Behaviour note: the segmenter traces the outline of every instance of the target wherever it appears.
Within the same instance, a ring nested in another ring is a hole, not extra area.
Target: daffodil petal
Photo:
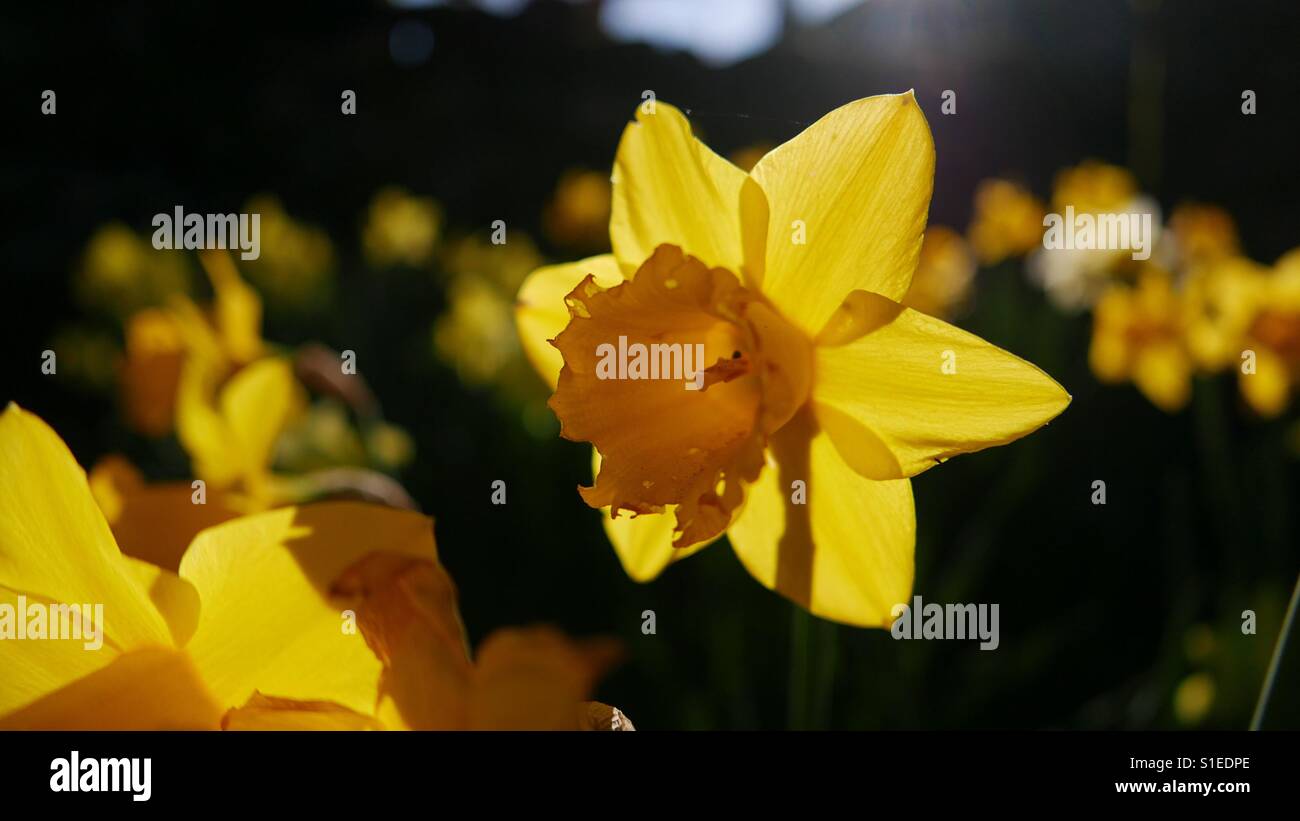
[[[123,553],[176,573],[185,550],[200,531],[238,516],[241,512],[230,495],[217,489],[207,489],[200,498],[190,482],[170,482],[146,484],[132,466],[120,457],[106,457],[92,468],[89,479],[91,489],[112,530],[114,536]]]
[[[848,305],[859,302],[872,317],[866,333],[843,345],[817,347],[813,398],[819,421],[851,466],[870,479],[890,479],[913,476],[951,456],[1013,441],[1050,421],[1067,406],[1071,398],[1060,385],[1035,366],[952,325],[871,294],[857,292]]]
[[[919,256],[933,183],[935,152],[929,128],[912,93],[864,98],[832,111],[790,141],[764,156],[750,173],[766,196],[769,217],[761,289],[789,318],[814,337],[849,293],[858,288],[899,300],[907,293]]]
[[[194,474],[213,488],[226,488],[237,482],[244,474],[246,461],[243,451],[232,442],[233,436],[226,421],[216,407],[215,397],[222,366],[218,359],[204,355],[192,354],[183,366],[178,391],[176,425],[178,438],[190,457]]]
[[[283,358],[266,358],[253,363],[237,372],[222,389],[220,397],[221,411],[244,457],[246,478],[254,479],[262,474],[269,465],[277,438],[302,403],[290,363]]]
[[[165,620],[170,630],[173,646],[184,647],[197,627],[200,609],[200,602],[197,590],[188,582],[178,576],[175,572],[129,556],[124,556],[123,561],[128,573],[134,576],[142,588],[147,591],[151,601]]]
[[[105,666],[15,712],[0,717],[0,729],[87,730],[137,730],[218,729],[221,712],[184,652],[150,646],[118,656]]]
[[[373,714],[377,698],[381,665],[359,631],[348,632],[342,606],[330,598],[331,587],[345,569],[371,551],[388,551],[436,560],[431,520],[421,515],[373,505],[339,502],[276,510],[231,521],[200,533],[182,559],[179,576],[196,586],[202,603],[199,625],[187,648],[212,691],[225,707],[243,706],[256,691],[283,698],[332,701],[357,712]]]
[[[612,287],[622,282],[623,276],[613,255],[607,254],[588,258],[577,262],[542,267],[530,274],[518,292],[515,309],[516,324],[523,349],[530,362],[551,388],[555,387],[563,362],[562,354],[549,342],[564,330],[571,318],[564,298],[588,275],[592,275],[598,284],[604,287]]]
[[[1171,341],[1163,341],[1147,345],[1137,352],[1133,365],[1133,381],[1141,393],[1164,412],[1173,413],[1184,407],[1191,397],[1192,364],[1189,355],[1181,344]]]
[[[105,639],[123,650],[146,644],[168,644],[172,641],[167,624],[133,574],[129,572],[107,524],[88,487],[86,476],[60,438],[42,420],[11,403],[0,417],[0,587],[66,604],[103,604]]]
[[[674,244],[711,267],[722,266],[739,275],[744,265],[741,223],[740,191],[748,175],[712,151],[692,135],[689,123],[679,110],[663,102],[656,102],[652,114],[640,106],[635,121],[625,127],[617,152],[613,175],[613,197],[610,230],[612,248],[625,276],[631,276],[660,244]]]
[[[773,437],[767,465],[758,482],[751,486],[745,509],[727,533],[741,562],[760,583],[825,619],[859,626],[886,627],[891,623],[893,606],[909,600],[914,574],[915,516],[910,480],[875,481],[864,478],[847,464],[831,441],[805,409]]]
[[[214,294],[214,319],[225,353],[237,363],[250,362],[262,352],[261,328],[262,305],[257,293],[242,280],[228,251],[212,250],[200,253],[200,260],[212,283]]]
[[[631,579],[638,582],[647,582],[655,578],[671,563],[692,555],[715,541],[711,539],[687,547],[677,548],[672,546],[676,506],[671,506],[661,514],[646,514],[635,516],[623,511],[618,518],[611,518],[609,508],[602,508],[602,524],[624,570]],[[599,474],[601,459],[599,452],[593,447],[593,477]]]
[[[392,553],[374,553],[351,565],[334,585],[338,593],[356,600],[357,624],[368,645],[384,667],[382,700],[376,711],[387,727],[426,730],[465,729],[467,718],[467,702],[471,665],[454,582],[437,561]]]
[[[1287,365],[1283,358],[1273,351],[1261,346],[1256,350],[1256,367],[1253,373],[1239,372],[1238,381],[1242,397],[1256,413],[1265,418],[1272,418],[1278,416],[1285,410],[1290,395],[1291,385]]]

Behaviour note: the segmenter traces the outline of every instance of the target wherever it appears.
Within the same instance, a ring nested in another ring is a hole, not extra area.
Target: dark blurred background
[[[252,194],[273,192],[293,216],[327,231],[339,251],[337,282],[328,309],[307,317],[267,306],[265,337],[287,345],[316,341],[354,351],[387,416],[414,437],[415,459],[398,477],[436,523],[440,552],[461,590],[463,615],[474,642],[499,626],[541,621],[622,639],[629,656],[598,693],[644,728],[1244,727],[1249,721],[1300,561],[1295,505],[1300,465],[1284,443],[1294,415],[1265,423],[1240,412],[1231,380],[1201,380],[1193,409],[1170,416],[1127,387],[1099,386],[1086,366],[1090,319],[1056,313],[1017,271],[981,271],[974,308],[958,324],[1044,367],[1075,396],[1070,409],[1045,429],[1009,446],[959,458],[915,479],[918,525],[916,593],[931,601],[1000,603],[1001,649],[983,653],[971,642],[894,642],[888,633],[798,621],[787,602],[754,583],[724,542],[670,568],[651,585],[631,583],[574,487],[590,480],[589,450],[523,423],[522,402],[489,383],[469,384],[430,351],[430,322],[448,308],[445,281],[436,276],[378,276],[363,263],[357,241],[374,191],[392,183],[440,202],[447,231],[486,231],[493,220],[543,238],[542,210],[566,168],[609,169],[620,134],[646,89],[687,111],[699,135],[721,154],[786,140],[832,108],[863,96],[914,89],[933,130],[938,155],[931,222],[964,227],[979,180],[1008,176],[1045,195],[1057,170],[1090,157],[1129,167],[1165,209],[1186,198],[1218,203],[1236,216],[1245,252],[1268,263],[1300,242],[1300,166],[1294,110],[1300,103],[1300,6],[1289,2],[1084,2],[928,0],[833,3],[718,3],[718,18],[752,17],[763,38],[724,33],[694,50],[639,41],[636,15],[607,4],[538,0],[532,3],[322,4],[10,4],[0,16],[0,62],[4,74],[3,382],[0,393],[47,419],[87,467],[106,452],[127,452],[152,479],[185,475],[178,447],[145,443],[124,428],[112,396],[39,374],[39,355],[66,324],[85,314],[68,284],[93,233],[115,219],[148,236],[150,216],[182,202],[190,211],[238,211]],[[1192,675],[1210,703],[1179,712],[1175,696]],[[1274,722],[1296,727],[1294,691],[1280,704]],[[58,115],[40,115],[41,90],[57,89]],[[340,115],[341,90],[357,91],[357,116]],[[580,256],[539,238],[543,254],[556,261]],[[1241,90],[1257,92],[1258,115],[1241,116]],[[494,479],[507,481],[508,505],[489,504]],[[957,91],[957,114],[940,114],[942,90]],[[545,400],[536,379],[507,393]],[[1089,502],[1095,479],[1108,482],[1107,505]],[[1241,612],[1258,613],[1258,634],[1242,635]],[[657,634],[642,635],[642,610],[657,611]]]

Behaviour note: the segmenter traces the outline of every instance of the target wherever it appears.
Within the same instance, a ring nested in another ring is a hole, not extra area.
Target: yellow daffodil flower
[[[1175,264],[1183,268],[1194,268],[1236,255],[1240,250],[1235,222],[1225,210],[1216,206],[1197,203],[1185,203],[1176,207],[1169,218],[1168,232],[1170,240],[1174,247]]]
[[[1300,383],[1300,248],[1283,255],[1263,283],[1258,310],[1247,332],[1238,368],[1238,380],[1242,396],[1255,412],[1266,418],[1276,417],[1286,409],[1296,385]]]
[[[558,245],[589,252],[608,248],[608,226],[611,204],[611,185],[608,175],[585,169],[571,169],[563,174],[557,184],[555,192],[543,212],[543,226],[547,238]]]
[[[1153,265],[1143,267],[1135,286],[1114,284],[1105,291],[1095,306],[1089,361],[1093,373],[1103,382],[1116,383],[1131,381],[1145,397],[1160,409],[1171,413],[1183,408],[1190,397],[1191,389],[1192,360],[1186,346],[1184,304],[1167,271]]]
[[[926,230],[916,270],[907,294],[901,301],[904,306],[941,318],[949,318],[962,308],[970,296],[975,272],[975,259],[970,248],[959,234],[949,228],[931,225]]]
[[[430,519],[413,513],[351,502],[285,508],[205,529],[168,568],[125,554],[119,548],[74,458],[56,434],[35,416],[11,404],[0,417],[0,620],[0,729],[150,729],[575,728],[590,724],[591,707],[580,702],[611,657],[605,644],[576,644],[545,628],[498,631],[484,642],[475,661],[466,652],[453,583],[438,561]],[[53,605],[68,605],[82,632],[53,634],[54,624],[19,635],[14,621]],[[99,646],[82,639],[97,634]]]
[[[1102,214],[1120,211],[1138,194],[1134,176],[1126,169],[1093,160],[1086,160],[1076,166],[1061,170],[1056,176],[1053,187],[1052,206],[1058,212],[1062,212],[1068,207],[1073,207],[1076,213]]]
[[[1199,267],[1190,272],[1184,285],[1187,310],[1187,346],[1198,368],[1211,373],[1222,371],[1238,361],[1251,326],[1260,308],[1268,272],[1267,268],[1243,257],[1230,256]]]
[[[934,169],[934,149],[928,125],[911,93],[862,99],[834,111],[762,158],[748,175],[699,143],[681,112],[661,102],[626,127],[615,160],[610,254],[537,270],[520,289],[516,318],[527,354],[556,391],[551,401],[566,438],[593,442],[600,458],[595,484],[579,490],[589,505],[605,510],[607,531],[628,574],[639,581],[654,577],[668,564],[726,533],[742,562],[757,580],[823,617],[856,625],[887,626],[912,587],[915,517],[909,478],[952,456],[1010,442],[1048,422],[1068,405],[1069,394],[1038,368],[974,336],[898,303],[908,291],[922,245]],[[598,371],[598,346],[623,343],[703,346],[697,391],[674,379],[603,379]]]
[[[268,500],[273,494],[269,470],[277,437],[305,405],[304,391],[294,377],[291,364],[283,357],[269,356],[261,337],[261,303],[256,293],[243,282],[226,252],[205,252],[200,257],[213,283],[214,305],[210,320],[191,304],[177,301],[174,307],[187,343],[187,357],[180,375],[177,403],[177,434],[190,456],[194,475],[216,489],[238,489],[251,500]]]
[[[1043,233],[1044,204],[1025,188],[1011,181],[1000,179],[989,179],[980,183],[975,192],[973,217],[967,231],[967,236],[981,264],[994,265],[1010,257],[1023,255],[1041,246]]]
[[[100,228],[89,241],[74,281],[74,289],[81,303],[89,308],[102,309],[122,320],[145,307],[164,305],[173,295],[189,293],[190,275],[183,257],[153,248],[148,240],[121,223],[111,223]]]
[[[244,514],[249,506],[245,500],[219,489],[205,490],[202,496],[196,496],[196,489],[190,481],[147,482],[138,469],[121,455],[110,455],[97,462],[89,472],[88,486],[123,553],[176,572],[185,549],[200,531]]]
[[[442,210],[432,198],[417,197],[400,188],[389,187],[378,191],[370,204],[367,222],[363,230],[363,244],[367,258],[374,265],[380,267],[399,265],[422,267],[432,261],[442,227]]]

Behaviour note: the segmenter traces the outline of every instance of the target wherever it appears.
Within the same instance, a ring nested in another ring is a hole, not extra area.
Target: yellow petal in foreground
[[[377,700],[381,665],[359,634],[343,631],[342,609],[329,599],[330,588],[349,566],[376,549],[436,560],[430,519],[421,515],[347,502],[281,509],[235,520],[200,533],[182,559],[179,575],[194,585],[203,603],[198,627],[187,648],[204,680],[224,707],[242,706],[258,691],[284,698],[331,701],[358,712],[371,713]]]
[[[820,425],[858,473],[874,480],[913,476],[950,457],[1014,441],[1048,422],[1066,408],[1071,398],[1060,385],[1035,366],[960,329],[872,294],[857,292],[852,301],[864,314],[873,313],[865,334],[843,345],[818,347],[813,401]]]
[[[171,642],[169,627],[137,580],[125,570],[125,562],[102,515],[88,489],[86,476],[62,441],[42,420],[11,403],[0,417],[0,587],[57,602],[102,604],[105,612],[105,642],[121,649]]]
[[[384,666],[379,713],[386,726],[419,729],[579,729],[582,712],[579,706],[600,674],[612,661],[616,650],[606,642],[572,642],[550,628],[505,629],[486,638],[474,663],[469,658],[456,605],[455,586],[440,565],[420,558],[373,555],[349,569],[334,587],[342,595],[358,598],[358,622],[365,639]]]
[[[517,329],[525,353],[531,363],[553,389],[558,380],[563,361],[561,354],[550,342],[564,330],[571,317],[564,300],[589,274],[600,287],[614,287],[624,279],[613,255],[600,255],[577,262],[541,267],[528,276],[518,293],[515,310]]]
[[[636,121],[626,126],[617,151],[613,175],[613,198],[610,234],[613,251],[625,275],[631,276],[661,243],[679,246],[711,266],[721,266],[738,273],[744,265],[739,192],[748,175],[715,153],[692,135],[690,126],[680,111],[666,103],[656,102],[651,114],[644,105],[637,110]]]
[[[745,510],[727,533],[741,562],[759,582],[825,619],[861,626],[886,628],[892,621],[892,608],[910,597],[914,572],[915,517],[910,480],[872,481],[852,469],[807,410],[776,434],[769,450],[769,465],[750,492]]]
[[[185,653],[153,646],[119,656],[106,666],[51,693],[22,709],[6,715],[0,705],[0,729],[85,730],[194,730],[219,728],[222,710],[211,696]]]
[[[865,98],[834,110],[759,161],[751,173],[765,195],[769,210],[762,290],[788,318],[814,337],[849,293],[860,288],[897,300],[907,293],[921,247],[932,188],[935,154],[930,131],[912,93]]]
[[[196,503],[196,491],[190,482],[147,483],[137,469],[119,455],[104,458],[92,468],[89,478],[91,490],[105,517],[121,550],[126,554],[174,572],[178,571],[181,557],[193,538],[202,530],[237,517],[244,511],[233,497],[217,489],[205,490],[203,503]]]
[[[16,640],[16,635],[8,636],[7,631],[16,629],[13,624],[7,624],[0,633],[6,637],[0,642],[0,690],[0,727],[16,726],[5,722],[5,714],[30,704],[49,694],[90,674],[112,662],[118,656],[112,647],[106,643],[98,650],[88,651],[84,639],[52,640]],[[48,600],[0,586],[0,606],[17,616],[20,606],[45,605]]]

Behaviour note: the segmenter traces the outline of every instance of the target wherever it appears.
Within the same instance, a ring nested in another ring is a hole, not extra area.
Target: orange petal
[[[307,701],[270,697],[256,691],[244,706],[229,710],[221,720],[221,728],[225,730],[383,730],[383,725],[372,717],[354,711],[332,702],[320,701]]]
[[[361,600],[355,607],[359,629],[384,668],[380,690],[381,714],[389,715],[394,725],[416,729],[463,729],[466,722],[470,667],[454,583],[439,563],[390,553],[373,553],[351,566],[333,586],[333,593]]]
[[[574,643],[554,629],[543,627],[502,629],[489,636],[480,648],[469,705],[469,727],[477,729],[548,730],[578,729],[583,725],[580,704],[596,681],[618,656],[617,647],[608,641]]]
[[[174,572],[178,571],[181,557],[193,538],[203,529],[232,519],[242,514],[230,495],[214,488],[206,489],[204,504],[195,503],[193,486],[185,482],[146,484],[136,469],[120,456],[110,455],[96,464],[89,475],[91,490],[105,515],[122,552]]]
[[[174,317],[163,309],[149,308],[136,313],[128,320],[125,331],[125,360],[119,375],[124,414],[131,427],[147,436],[163,437],[172,431],[177,393],[185,349],[182,333]]]

